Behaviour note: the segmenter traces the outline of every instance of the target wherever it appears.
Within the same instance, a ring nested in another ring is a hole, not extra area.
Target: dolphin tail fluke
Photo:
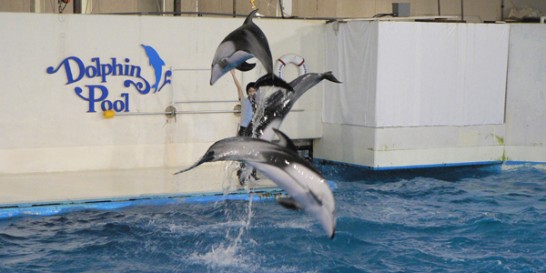
[[[343,83],[337,79],[333,74],[331,71],[329,71],[322,74],[323,79],[329,80],[329,81],[337,83]]]

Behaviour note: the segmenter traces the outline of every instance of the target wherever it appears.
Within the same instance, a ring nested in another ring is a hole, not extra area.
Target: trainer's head
[[[255,82],[251,82],[247,84],[246,89],[247,96],[253,96],[256,92],[255,86]]]

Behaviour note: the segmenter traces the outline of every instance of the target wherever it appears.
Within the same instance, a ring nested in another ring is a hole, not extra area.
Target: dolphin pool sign
[[[67,80],[66,85],[75,85],[74,90],[75,94],[81,99],[87,102],[87,112],[92,113],[100,111],[112,110],[116,112],[129,112],[130,93],[121,93],[119,98],[112,98],[111,94],[107,86],[108,82],[111,77],[124,77],[128,78],[122,83],[125,88],[134,88],[141,95],[145,95],[151,92],[155,93],[161,91],[164,86],[171,83],[172,70],[164,70],[165,63],[155,49],[151,46],[142,44],[141,46],[149,61],[148,63],[153,71],[153,81],[149,77],[145,77],[141,66],[132,64],[130,59],[126,57],[122,58],[113,57],[105,59],[98,57],[93,57],[87,62],[76,56],[71,56],[64,59],[56,66],[51,66],[46,69],[47,74],[54,74],[60,71],[65,73]],[[80,84],[83,79],[99,81],[95,84]]]

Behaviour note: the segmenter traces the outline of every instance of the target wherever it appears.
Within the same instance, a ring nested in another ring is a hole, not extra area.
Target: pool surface
[[[444,168],[398,171],[371,171],[353,166],[324,164],[319,167],[327,178],[336,182],[337,187],[334,193],[337,204],[337,232],[334,240],[329,240],[316,220],[301,212],[286,210],[273,201],[256,201],[250,202],[233,200],[205,203],[176,203],[157,206],[135,206],[109,211],[88,210],[49,216],[17,217],[0,221],[0,272],[546,272],[546,172],[541,166],[519,166],[500,171],[500,166]]]

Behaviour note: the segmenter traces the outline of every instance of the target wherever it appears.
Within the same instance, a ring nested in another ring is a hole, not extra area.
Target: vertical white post
[[[280,16],[282,14],[284,14],[285,17],[289,17],[292,16],[292,0],[280,0],[278,1],[282,1],[282,6],[283,10],[282,11],[278,10],[277,15],[278,16]]]
[[[81,0],[81,6],[82,4],[81,13],[84,14],[91,14],[93,9],[93,0]]]
[[[31,1],[31,12],[36,13],[40,13],[42,8],[41,7],[41,0],[35,0]]]

